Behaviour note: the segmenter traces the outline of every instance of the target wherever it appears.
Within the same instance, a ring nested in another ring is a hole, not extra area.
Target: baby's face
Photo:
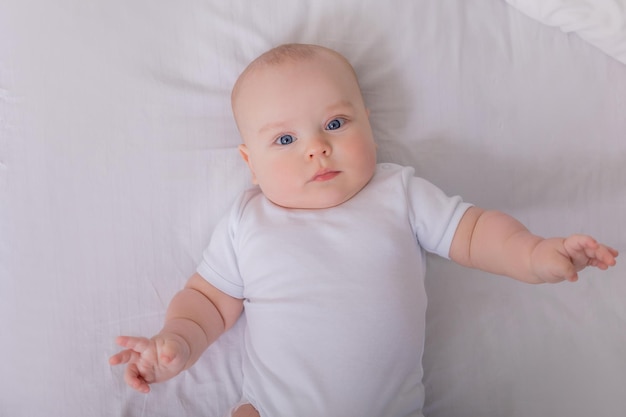
[[[290,208],[327,208],[341,204],[357,194],[369,181],[373,175],[376,163],[376,147],[369,122],[369,114],[364,104],[358,84],[351,70],[335,56],[325,53],[315,57],[298,61],[288,60],[279,64],[266,65],[248,74],[234,105],[234,111],[244,143],[240,150],[252,173],[253,181],[258,184],[267,198],[277,205]]]

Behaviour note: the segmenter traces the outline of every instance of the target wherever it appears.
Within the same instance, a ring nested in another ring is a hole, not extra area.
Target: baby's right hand
[[[175,334],[159,334],[150,339],[139,337],[119,336],[115,342],[126,349],[112,356],[108,361],[112,365],[127,364],[124,376],[125,382],[131,387],[139,392],[146,393],[150,391],[149,384],[166,380],[172,378],[184,370],[190,356],[190,349],[188,344],[182,337]]]

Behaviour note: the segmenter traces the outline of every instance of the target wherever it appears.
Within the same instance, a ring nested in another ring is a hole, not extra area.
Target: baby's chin
[[[272,202],[272,203],[280,207],[288,209],[301,210],[318,210],[327,209],[331,208],[336,207],[348,201],[347,199],[341,201],[333,202],[307,203],[280,202],[279,202],[278,202],[269,198],[267,199]]]
[[[354,197],[363,187],[346,194],[334,194],[330,193],[322,196],[303,196],[299,199],[274,197],[266,194],[266,198],[274,204],[281,207],[289,209],[315,210],[322,209],[327,209],[339,206]]]
[[[295,190],[286,191],[284,188],[271,186],[265,187],[263,182],[257,183],[267,199],[277,206],[290,209],[304,209],[308,210],[327,209],[341,205],[345,203],[361,192],[361,191],[370,181],[374,175],[374,169],[372,172],[358,177],[345,177],[343,172],[337,176],[323,182],[310,181],[305,187]]]

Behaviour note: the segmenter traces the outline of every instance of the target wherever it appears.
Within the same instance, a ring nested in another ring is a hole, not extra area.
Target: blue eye
[[[334,119],[327,124],[326,129],[329,130],[336,130],[343,126],[344,122],[345,123],[344,119],[338,118],[336,119]]]
[[[275,143],[281,145],[287,145],[293,143],[295,140],[295,138],[291,135],[286,134],[288,135],[283,135],[276,139]]]

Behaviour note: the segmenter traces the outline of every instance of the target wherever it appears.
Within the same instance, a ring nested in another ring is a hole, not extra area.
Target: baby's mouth
[[[341,173],[341,171],[337,171],[326,169],[322,169],[315,174],[310,181],[313,182],[322,182],[331,180],[337,176]]]

